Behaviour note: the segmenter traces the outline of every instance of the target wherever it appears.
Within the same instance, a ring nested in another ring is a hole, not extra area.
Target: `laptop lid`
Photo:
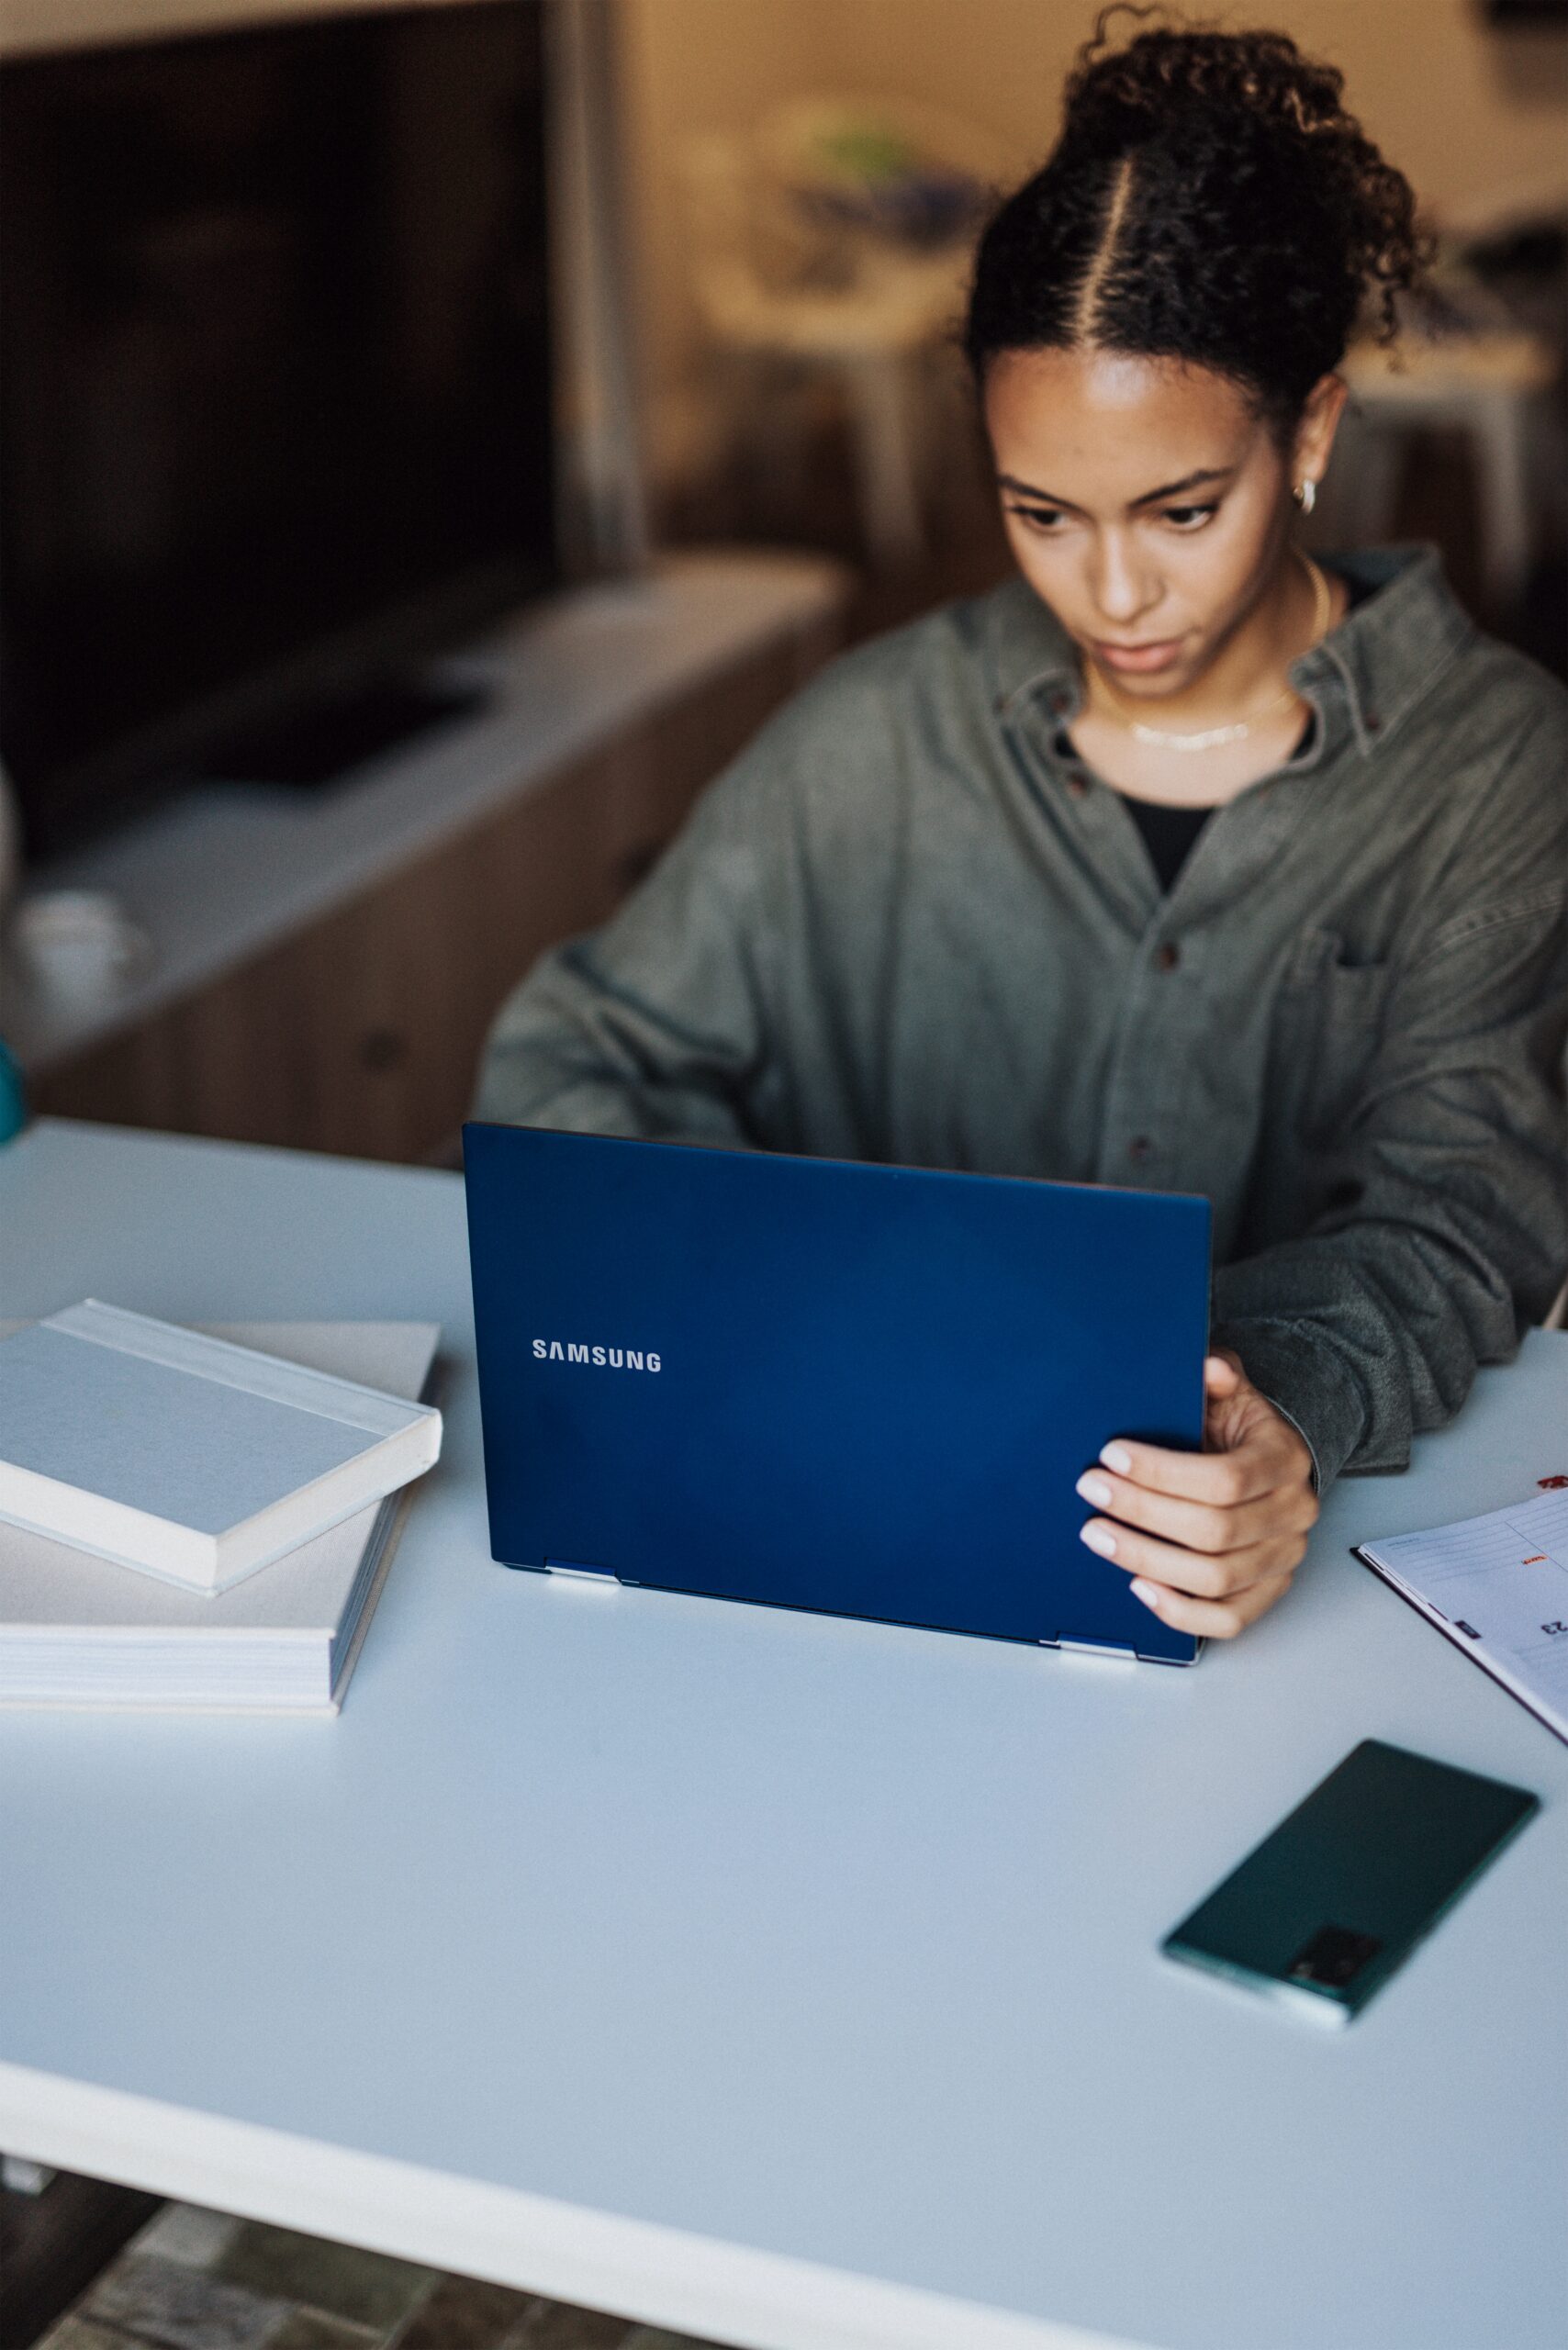
[[[627,1583],[1023,1640],[1101,1647],[1177,1663],[1193,1660],[1198,1642],[1163,1625],[1127,1591],[1128,1575],[1084,1547],[1075,1479],[1115,1434],[1194,1449],[1202,1438],[1211,1214],[1206,1199],[473,1124],[465,1128],[465,1174],[487,1479],[493,1555],[509,1565],[607,1573]]]

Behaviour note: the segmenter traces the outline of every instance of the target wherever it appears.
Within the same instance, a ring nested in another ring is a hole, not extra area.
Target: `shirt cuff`
[[[1365,1412],[1355,1381],[1311,1324],[1304,1321],[1247,1319],[1215,1326],[1210,1333],[1210,1349],[1226,1346],[1239,1357],[1249,1380],[1300,1434],[1311,1456],[1314,1490],[1321,1495],[1350,1461],[1364,1430]]]

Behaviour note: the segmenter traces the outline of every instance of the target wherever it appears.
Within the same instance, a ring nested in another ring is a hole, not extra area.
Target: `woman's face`
[[[1198,365],[1104,352],[1049,350],[1001,352],[987,366],[984,407],[1010,543],[1025,576],[1122,697],[1150,700],[1179,693],[1196,680],[1261,601],[1276,576],[1288,536],[1292,459],[1230,380]]]

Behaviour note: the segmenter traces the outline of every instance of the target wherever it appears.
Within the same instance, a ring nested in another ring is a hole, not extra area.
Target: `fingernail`
[[[1103,1508],[1111,1505],[1112,1490],[1104,1479],[1092,1472],[1085,1472],[1078,1481],[1075,1490],[1081,1498],[1096,1507]]]
[[[1152,1608],[1156,1606],[1157,1591],[1154,1585],[1139,1578],[1134,1578],[1129,1584],[1129,1590],[1142,1602]]]
[[[1114,1441],[1102,1448],[1099,1458],[1103,1464],[1116,1473],[1126,1474],[1131,1471],[1131,1457],[1126,1447]]]
[[[1081,1539],[1088,1547],[1106,1557],[1115,1557],[1117,1545],[1115,1536],[1103,1527],[1090,1521],[1081,1531]]]

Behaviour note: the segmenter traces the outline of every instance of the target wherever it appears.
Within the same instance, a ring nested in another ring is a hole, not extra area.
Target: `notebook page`
[[[1528,1501],[1469,1520],[1361,1546],[1361,1555],[1440,1619],[1443,1628],[1568,1739],[1568,1487],[1546,1489]]]

